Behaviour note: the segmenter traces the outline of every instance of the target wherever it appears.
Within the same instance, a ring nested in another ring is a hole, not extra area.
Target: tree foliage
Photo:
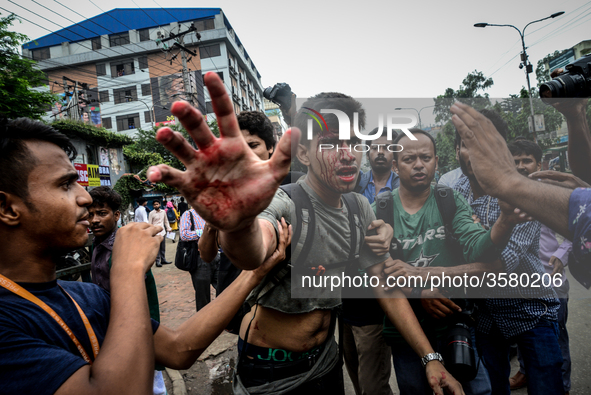
[[[568,49],[560,51],[556,50],[553,54],[549,54],[545,57],[537,62],[536,70],[535,70],[537,81],[538,88],[544,83],[551,80],[550,74],[552,70],[545,66],[550,60],[565,53]]]
[[[21,56],[19,46],[28,40],[26,35],[7,30],[14,22],[19,20],[12,14],[6,17],[0,17],[0,114],[8,118],[27,117],[39,120],[54,100],[54,95],[48,92],[39,92],[30,88],[42,85],[45,78],[44,73],[34,67],[36,62]]]
[[[133,139],[125,135],[117,134],[104,128],[86,124],[81,121],[75,120],[64,119],[51,122],[50,124],[53,128],[71,138],[76,138],[91,143],[108,148],[117,148],[132,144],[134,142]]]
[[[482,92],[493,85],[493,78],[486,78],[481,71],[474,70],[466,76],[458,90],[447,88],[444,94],[439,96],[435,100],[434,114],[436,115],[436,122],[447,122],[452,118],[449,109],[453,104],[455,100],[460,99],[464,103],[469,105],[477,109],[481,109],[490,105],[489,94]]]
[[[444,94],[434,99],[435,103],[434,113],[436,116],[436,122],[444,123],[443,129],[436,137],[437,153],[439,157],[439,167],[442,173],[459,166],[455,156],[455,129],[451,121],[451,114],[449,110],[455,101],[459,100],[477,109],[487,108],[491,105],[488,93],[483,92],[494,84],[492,78],[486,78],[481,71],[474,70],[467,75],[458,90],[447,88]]]

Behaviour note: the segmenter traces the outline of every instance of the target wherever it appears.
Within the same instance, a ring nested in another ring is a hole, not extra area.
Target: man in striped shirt
[[[196,310],[198,311],[211,302],[211,296],[210,285],[217,286],[217,277],[219,261],[217,257],[211,262],[205,262],[199,254],[196,269],[190,272],[195,294]],[[184,241],[198,241],[202,235],[206,222],[197,213],[194,209],[190,209],[181,216],[180,223],[180,238]]]

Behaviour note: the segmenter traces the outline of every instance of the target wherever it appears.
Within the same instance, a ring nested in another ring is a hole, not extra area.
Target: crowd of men
[[[66,137],[41,123],[22,118],[8,121],[0,135],[0,184],[0,298],[0,394],[163,393],[162,368],[187,369],[232,320],[239,318],[238,360],[232,385],[235,394],[344,394],[343,360],[357,394],[392,394],[388,383],[393,363],[400,394],[510,394],[510,388],[526,385],[530,394],[564,394],[570,392],[570,360],[567,330],[568,284],[487,288],[477,291],[459,287],[392,286],[387,280],[491,274],[536,276],[563,274],[565,264],[589,265],[591,245],[590,175],[591,139],[583,100],[554,104],[568,121],[570,162],[574,176],[540,171],[541,149],[527,139],[506,143],[507,126],[498,114],[456,103],[451,107],[460,171],[441,178],[448,186],[433,184],[439,159],[433,136],[417,128],[400,134],[392,141],[382,138],[373,141],[367,154],[351,148],[360,141],[351,125],[349,140],[339,140],[339,120],[328,115],[306,136],[310,111],[339,110],[365,127],[365,112],[360,102],[342,93],[321,93],[307,100],[293,118],[293,126],[275,146],[269,121],[260,113],[236,114],[222,82],[214,72],[205,76],[222,136],[214,137],[199,111],[182,101],[171,107],[199,149],[195,150],[180,133],[162,127],[155,137],[187,167],[184,172],[162,164],[148,169],[148,179],[175,187],[189,202],[180,218],[181,240],[199,240],[199,261],[192,273],[198,312],[174,331],[159,322],[158,300],[151,266],[164,260],[164,233],[171,230],[166,214],[156,204],[148,216],[141,198],[134,223],[118,228],[120,196],[107,186],[85,191],[71,162],[77,151]],[[56,281],[55,266],[61,255],[86,243],[88,226],[94,231],[92,283]],[[471,322],[461,343],[474,353],[470,373],[445,358],[450,330],[456,327],[460,315]],[[348,286],[305,288],[305,277],[338,277],[343,275],[378,278],[379,284],[357,288]],[[512,344],[518,345],[521,371],[510,377],[509,355]],[[288,173],[293,156],[308,169],[306,174]],[[210,302],[209,284],[220,285],[226,289]],[[362,155],[366,155],[372,170],[360,174]],[[402,151],[390,150],[391,144],[405,147]],[[321,144],[331,144],[333,149],[318,150]]]

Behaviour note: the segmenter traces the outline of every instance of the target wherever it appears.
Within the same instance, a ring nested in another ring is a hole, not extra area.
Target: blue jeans
[[[571,361],[569,341],[569,337],[566,325],[568,318],[568,297],[566,298],[560,298],[560,307],[558,311],[559,340],[559,344],[561,351],[563,360],[562,367],[562,374],[564,390],[566,392],[570,391],[571,387]],[[518,352],[520,367],[520,372],[526,375],[523,359],[519,350]]]
[[[541,318],[536,327],[519,335],[506,339],[498,329],[494,328],[490,334],[485,334],[477,330],[477,346],[489,374],[492,387],[492,393],[496,395],[510,395],[509,377],[511,369],[509,351],[511,344],[517,343],[523,357],[526,372],[528,393],[533,395],[542,394],[564,394],[561,371],[562,361],[562,356],[558,341],[559,326],[556,321],[551,321]]]
[[[432,395],[433,391],[429,385],[425,373],[425,369],[422,365],[420,358],[406,342],[402,342],[392,346],[392,356],[400,395]],[[475,379],[469,382],[461,382],[466,395],[491,395],[491,386],[488,374],[483,363],[479,363],[478,373]],[[437,352],[442,352],[444,339],[442,338],[436,340],[430,339],[431,344]],[[473,344],[475,344],[475,332],[473,328],[471,331]],[[476,347],[474,348],[477,364],[479,359],[478,353]]]

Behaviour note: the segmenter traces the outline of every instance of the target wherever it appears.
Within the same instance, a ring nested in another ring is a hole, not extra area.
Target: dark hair
[[[275,146],[274,131],[273,123],[261,112],[255,111],[242,111],[237,117],[240,129],[243,130],[247,130],[251,135],[255,135],[261,138],[265,143],[267,151]]]
[[[353,113],[358,112],[359,126],[360,130],[365,127],[366,115],[361,103],[350,96],[336,92],[322,92],[306,100],[298,112],[295,117],[294,126],[298,127],[302,132],[301,142],[306,145],[310,145],[310,141],[305,136],[307,128],[307,122],[310,117],[308,111],[304,107],[310,108],[317,111],[324,109],[334,109],[342,111],[348,115],[349,119],[353,122]],[[338,129],[338,118],[333,114],[324,114],[323,116],[329,128]],[[317,127],[314,123],[314,133],[317,133]]]
[[[184,197],[181,196],[180,199],[181,202],[184,202],[185,201]]]
[[[374,140],[365,140],[364,143],[370,145],[371,145],[372,141],[374,141],[378,139],[387,136],[383,133],[387,131],[387,127],[382,127],[380,137]],[[392,130],[392,143],[396,140],[399,134],[394,130]],[[380,129],[378,128],[380,127],[375,127],[369,134],[369,135],[373,135],[377,134]]]
[[[143,197],[140,197],[136,200],[139,205],[143,205],[146,201],[147,203],[147,199]]]
[[[23,200],[29,208],[34,207],[29,200],[28,177],[37,164],[37,160],[27,147],[25,141],[38,141],[52,143],[63,149],[71,161],[78,155],[76,149],[68,138],[51,127],[39,121],[35,121],[28,118],[18,118],[13,120],[0,120],[0,170],[0,191],[16,195]]]
[[[420,134],[427,136],[432,143],[434,148],[434,156],[437,156],[437,149],[436,142],[432,135],[425,131],[421,129],[415,128],[408,129],[413,135]],[[399,144],[399,142],[402,138],[407,137],[405,133],[400,133],[394,141],[393,144]],[[398,160],[397,154],[399,153],[395,152],[394,153],[394,160]]]
[[[158,203],[162,206],[163,205],[161,201],[157,199],[155,199],[154,201],[153,199],[152,206],[154,203]]]
[[[508,144],[508,148],[513,156],[524,154],[533,156],[537,163],[540,163],[542,159],[543,153],[539,145],[531,141],[527,140],[521,139]]]
[[[119,193],[118,193],[111,188],[107,186],[101,186],[92,189],[89,193],[93,200],[91,206],[101,206],[106,205],[112,209],[113,213],[119,210],[121,205],[122,199]]]
[[[478,111],[492,122],[496,129],[503,138],[506,141],[509,130],[507,123],[500,115],[499,113],[493,110],[486,109],[482,109]],[[455,138],[455,147],[459,147],[461,143],[461,137],[456,129]]]

